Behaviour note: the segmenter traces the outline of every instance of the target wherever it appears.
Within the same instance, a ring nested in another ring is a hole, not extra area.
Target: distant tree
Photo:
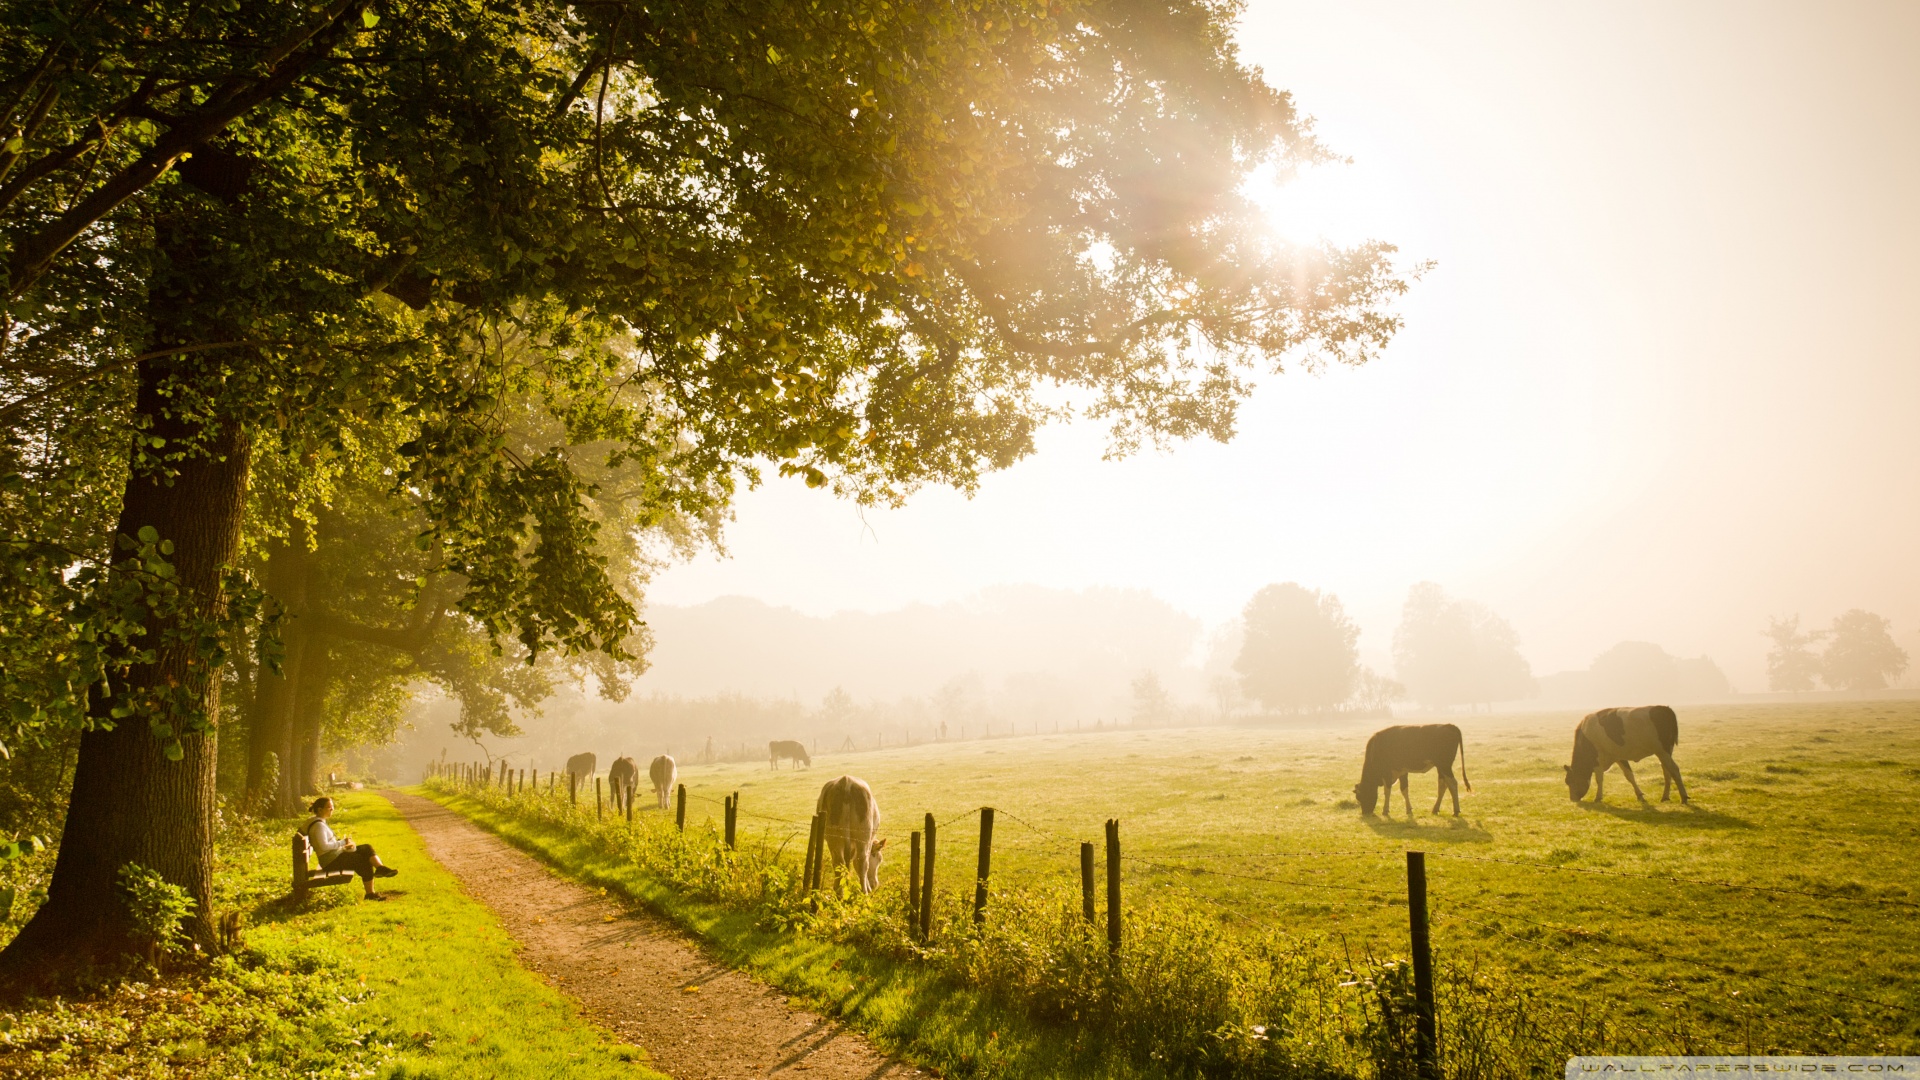
[[[1363,667],[1360,671],[1352,699],[1354,704],[1367,711],[1385,710],[1394,702],[1404,700],[1408,697],[1407,687],[1399,681],[1376,673],[1370,668]]]
[[[820,714],[822,719],[831,727],[837,730],[851,722],[856,710],[856,702],[842,687],[836,685],[822,699]]]
[[[1449,597],[1439,585],[1423,581],[1411,587],[1393,643],[1396,673],[1412,697],[1433,708],[1514,700],[1531,696],[1537,691],[1528,662],[1519,654],[1517,634],[1505,620],[1477,602]]]
[[[1216,675],[1209,679],[1209,693],[1215,704],[1219,719],[1226,720],[1230,718],[1244,699],[1237,678],[1225,675]]]
[[[1149,671],[1132,681],[1132,721],[1135,726],[1143,727],[1160,726],[1171,720],[1174,711],[1171,698],[1155,672]]]
[[[1356,645],[1359,631],[1336,597],[1290,582],[1263,587],[1248,603],[1243,616],[1245,639],[1234,665],[1244,694],[1269,708],[1291,711],[1330,709],[1345,703],[1352,694],[1359,671]]]
[[[1831,688],[1859,691],[1884,689],[1890,680],[1906,670],[1910,658],[1892,639],[1889,620],[1861,609],[1853,609],[1835,618],[1827,634],[1829,641],[1820,661],[1822,678]]]
[[[1709,657],[1681,658],[1670,655],[1660,646],[1649,642],[1623,641],[1596,657],[1589,669],[1589,690],[1595,705],[1622,706],[1709,700],[1727,697],[1733,690],[1721,669]]]
[[[1769,688],[1774,691],[1803,692],[1812,690],[1821,672],[1821,657],[1811,648],[1826,636],[1825,632],[1815,631],[1802,632],[1799,627],[1800,619],[1797,615],[1770,618],[1764,635],[1774,644],[1767,657]]]

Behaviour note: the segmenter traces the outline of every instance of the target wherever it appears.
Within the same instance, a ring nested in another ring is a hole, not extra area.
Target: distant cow
[[[1604,773],[1617,763],[1642,804],[1648,803],[1635,778],[1630,763],[1651,756],[1657,757],[1663,772],[1662,802],[1669,801],[1671,790],[1677,785],[1683,805],[1690,800],[1672,752],[1678,741],[1677,715],[1669,706],[1651,706],[1635,708],[1607,708],[1585,716],[1576,728],[1571,763],[1563,771],[1571,800],[1579,801],[1592,783],[1595,803],[1602,801]]]
[[[577,780],[582,780],[592,777],[597,770],[597,757],[592,753],[581,753],[568,758],[565,771]]]
[[[677,770],[675,759],[665,754],[654,758],[650,765],[649,775],[657,799],[658,809],[668,810],[670,793],[676,784]]]
[[[886,840],[874,838],[881,820],[876,798],[865,781],[844,775],[823,785],[815,810],[825,818],[824,840],[836,868],[851,866],[863,892],[870,893],[876,889]]]
[[[639,773],[636,762],[631,757],[621,756],[610,765],[608,776],[608,785],[617,805],[624,807],[626,802],[637,787]]]
[[[801,742],[790,740],[775,740],[770,743],[770,766],[776,768],[780,760],[785,759],[794,762],[796,768],[801,764],[811,767],[811,758],[806,748]]]
[[[1395,781],[1399,784],[1409,819],[1413,817],[1408,789],[1408,774],[1438,769],[1439,788],[1432,812],[1438,813],[1446,796],[1451,793],[1454,816],[1460,816],[1459,787],[1452,774],[1452,762],[1457,753],[1461,764],[1461,780],[1466,781],[1467,790],[1472,791],[1466,772],[1463,737],[1458,727],[1452,724],[1396,725],[1375,733],[1367,742],[1361,781],[1352,789],[1364,815],[1373,816],[1377,791],[1386,788],[1385,814],[1391,817],[1391,791]]]

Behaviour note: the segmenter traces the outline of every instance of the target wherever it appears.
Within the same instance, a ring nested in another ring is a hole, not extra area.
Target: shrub
[[[147,961],[158,970],[165,954],[175,949],[187,937],[181,924],[192,915],[197,905],[185,888],[168,882],[157,871],[129,862],[120,868],[117,879],[137,931],[147,942]]]

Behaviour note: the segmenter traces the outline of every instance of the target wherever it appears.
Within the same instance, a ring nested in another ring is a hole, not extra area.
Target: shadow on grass
[[[1663,810],[1655,803],[1642,808],[1638,803],[1617,804],[1583,801],[1579,805],[1583,811],[1602,813],[1625,821],[1683,829],[1710,830],[1743,830],[1757,828],[1753,823],[1743,818],[1700,808],[1697,804],[1674,806]]]
[[[1391,839],[1446,843],[1491,843],[1494,835],[1463,817],[1421,815],[1413,820],[1378,818],[1365,819],[1367,826],[1377,835]]]

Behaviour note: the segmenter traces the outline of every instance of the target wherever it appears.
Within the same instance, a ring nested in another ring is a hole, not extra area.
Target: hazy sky
[[[1239,438],[1104,463],[1101,432],[1089,425],[1047,432],[1036,457],[988,480],[974,500],[930,489],[901,511],[860,512],[794,483],[775,483],[741,498],[728,561],[705,558],[662,575],[651,597],[679,605],[737,593],[819,614],[953,599],[997,583],[1142,586],[1212,623],[1232,616],[1259,585],[1286,579],[1337,592],[1363,626],[1363,651],[1385,653],[1408,585],[1427,578],[1506,614],[1538,673],[1579,667],[1623,637],[1714,656],[1741,689],[1760,689],[1765,616],[1796,611],[1815,624],[1857,605],[1893,618],[1901,641],[1920,663],[1920,327],[1920,4],[1303,3],[1252,2],[1240,34],[1245,54],[1315,117],[1322,140],[1354,162],[1307,176],[1273,206],[1282,229],[1344,241],[1377,236],[1437,265],[1400,306],[1408,326],[1383,359],[1363,369],[1269,378],[1245,411]]]

